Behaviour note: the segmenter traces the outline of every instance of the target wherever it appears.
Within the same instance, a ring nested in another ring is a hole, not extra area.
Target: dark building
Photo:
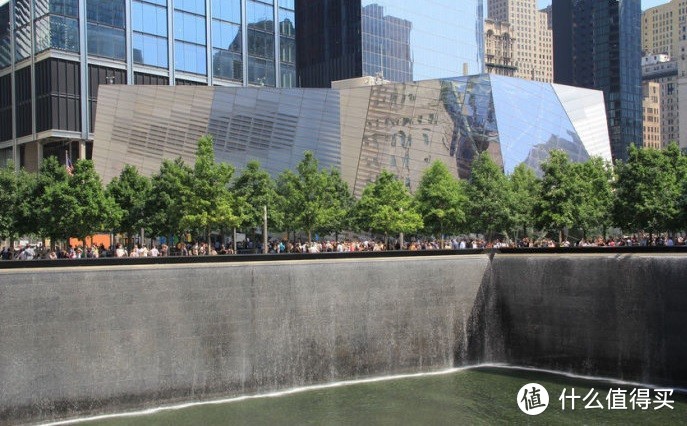
[[[294,0],[86,0],[0,0],[0,167],[10,160],[29,170],[37,170],[43,157],[55,155],[64,163],[66,154],[73,160],[92,157],[98,89],[102,84],[242,86],[295,87],[295,23]]]
[[[628,147],[632,144],[642,145],[641,36],[641,0],[553,0],[554,82],[558,83],[602,90],[604,94],[613,159],[626,159]]]
[[[482,0],[428,0],[421,2],[414,0],[297,0],[295,6],[298,25],[297,42],[297,78],[299,87],[329,87],[332,81],[367,76],[380,76],[387,80],[398,82],[413,81],[479,73],[483,71],[483,19]]]

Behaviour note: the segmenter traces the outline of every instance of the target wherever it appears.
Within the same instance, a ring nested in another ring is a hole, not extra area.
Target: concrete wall
[[[487,362],[503,362],[620,378],[687,388],[687,338],[683,321],[687,316],[687,255],[632,254],[550,255],[476,255],[367,259],[340,259],[173,265],[137,265],[0,270],[0,423],[57,419],[87,413],[116,411],[173,402],[250,393],[357,377],[429,370]]]

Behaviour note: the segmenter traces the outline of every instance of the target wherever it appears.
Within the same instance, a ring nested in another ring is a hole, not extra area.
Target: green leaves
[[[616,188],[616,201],[613,215],[616,223],[623,228],[635,231],[643,230],[652,233],[668,230],[684,229],[685,223],[684,219],[687,167],[687,160],[674,143],[663,151],[649,148],[639,149],[632,146],[626,163],[619,163],[616,168],[617,177]]]
[[[367,230],[377,233],[389,234],[408,233],[416,231],[423,227],[422,216],[417,210],[413,199],[405,185],[391,173],[385,170],[377,177],[375,182],[367,185],[364,189],[361,197],[355,207],[355,218],[357,226],[363,230]]]
[[[470,229],[474,231],[484,231],[489,240],[494,233],[508,231],[513,226],[515,217],[513,210],[513,194],[510,187],[510,183],[501,169],[491,158],[488,153],[484,152],[479,155],[473,163],[467,191],[469,202],[468,212]]]
[[[203,230],[208,237],[211,229],[226,229],[236,226],[241,222],[241,218],[235,214],[233,207],[233,197],[229,190],[229,186],[234,170],[231,165],[224,163],[215,163],[212,136],[207,135],[199,138],[195,164],[189,180],[188,191],[185,192],[185,202],[184,211],[179,224],[189,229]]]
[[[116,177],[107,185],[106,192],[121,209],[122,216],[117,227],[130,235],[147,225],[146,203],[151,196],[152,184],[150,179],[139,174],[138,170],[133,166],[127,164],[118,177]]]
[[[452,234],[458,233],[465,228],[467,204],[467,198],[464,185],[452,175],[444,163],[436,160],[429,168],[425,170],[415,194],[418,211],[421,214],[425,232],[439,237],[445,233]]]
[[[275,228],[280,229],[282,225],[284,218],[282,211],[277,208],[278,204],[278,196],[275,181],[272,180],[268,172],[260,168],[260,163],[254,160],[249,161],[242,173],[235,181],[233,185],[233,194],[246,202],[243,216],[241,226],[251,228],[258,228],[262,226],[263,222],[263,208],[267,205],[268,223]]]

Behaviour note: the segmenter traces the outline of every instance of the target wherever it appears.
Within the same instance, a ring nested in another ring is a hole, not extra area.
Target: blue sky
[[[642,10],[645,10],[652,7],[659,5],[668,3],[671,0],[643,0],[641,1],[642,5]],[[538,6],[539,8],[543,8],[551,4],[551,0],[538,0]]]

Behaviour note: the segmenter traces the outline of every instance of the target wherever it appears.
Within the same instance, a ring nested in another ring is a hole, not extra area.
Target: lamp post
[[[265,205],[262,207],[264,208],[263,213],[263,254],[264,254],[268,253],[268,249],[267,224],[267,206]]]
[[[399,250],[403,250],[404,244],[404,236],[403,232],[400,232],[399,239]],[[400,206],[400,211],[402,217],[403,212],[403,208],[401,207]]]

